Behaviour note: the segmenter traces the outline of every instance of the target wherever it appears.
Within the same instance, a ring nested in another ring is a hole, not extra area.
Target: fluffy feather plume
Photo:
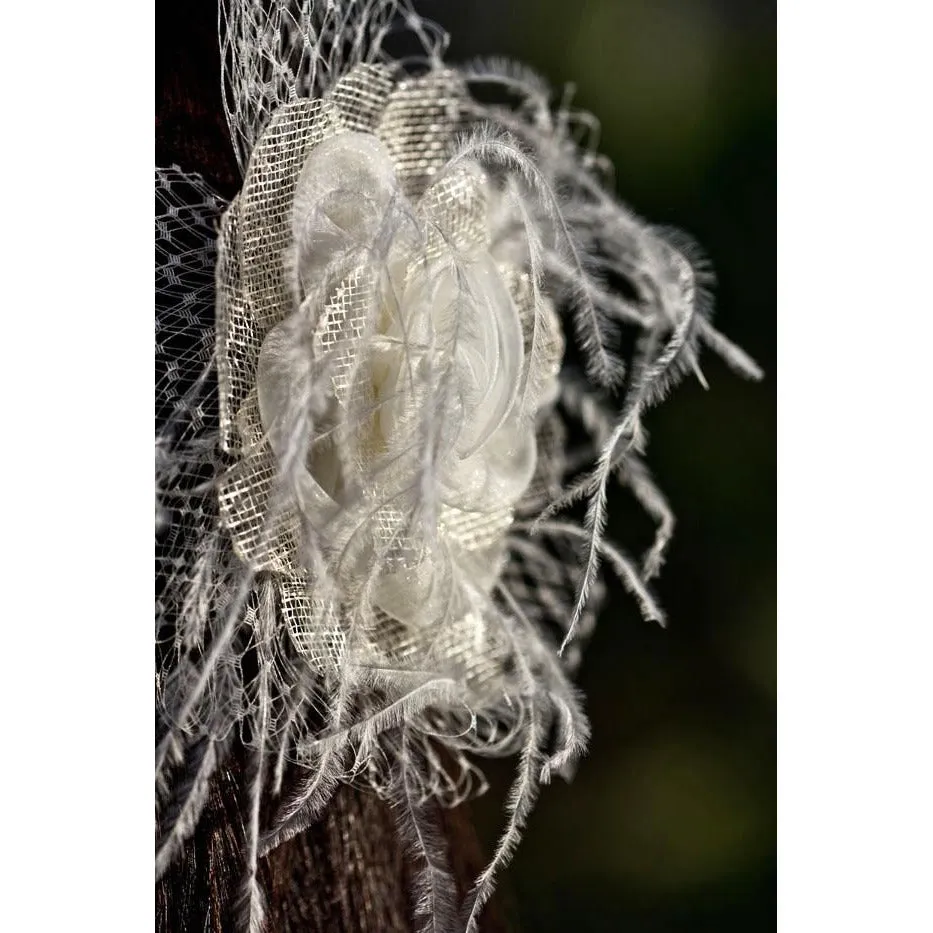
[[[697,373],[704,344],[749,378],[761,376],[753,361],[712,328],[709,269],[686,237],[646,225],[613,196],[605,162],[595,151],[599,124],[553,97],[544,81],[523,67],[492,59],[458,68],[443,61],[447,37],[401,0],[315,2],[221,0],[219,21],[225,110],[244,181],[238,197],[226,205],[198,178],[177,168],[157,170],[157,428],[156,441],[158,792],[157,873],[163,871],[195,827],[211,776],[234,737],[251,751],[242,929],[257,933],[268,925],[257,859],[319,818],[340,783],[364,785],[392,801],[417,866],[416,915],[423,931],[472,930],[520,836],[541,786],[554,774],[569,776],[587,744],[589,727],[571,677],[603,592],[599,565],[607,560],[648,619],[665,622],[647,582],[659,572],[675,521],[645,464],[644,416],[686,373]],[[465,904],[457,903],[434,813],[484,789],[476,758],[518,756],[501,842]],[[604,536],[611,480],[617,478],[656,523],[656,539],[639,565]],[[557,513],[586,499],[584,522]],[[620,335],[636,333],[634,354],[623,360]],[[478,90],[490,84],[507,103],[487,104]]]

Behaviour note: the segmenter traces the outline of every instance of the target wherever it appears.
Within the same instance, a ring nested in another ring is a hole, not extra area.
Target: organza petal
[[[530,420],[513,413],[480,450],[465,459],[452,458],[445,466],[442,482],[444,503],[466,510],[493,512],[512,506],[521,498],[533,477],[537,458],[534,425]]]
[[[458,453],[463,458],[471,456],[497,431],[511,410],[518,390],[523,360],[523,334],[517,310],[495,264],[487,254],[483,254],[465,268],[465,278],[469,292],[469,300],[464,307],[469,308],[475,318],[475,326],[466,330],[478,339],[463,341],[458,348],[464,371],[473,382],[470,388],[475,392],[467,409],[470,413],[463,428],[458,445]]]
[[[310,294],[327,294],[329,284],[349,272],[348,266],[359,265],[362,259],[378,261],[381,240],[388,242],[392,229],[390,210],[398,203],[398,182],[393,163],[385,146],[374,135],[357,132],[344,132],[322,142],[311,151],[301,168],[291,209],[291,229],[294,246],[294,268],[300,301]]]

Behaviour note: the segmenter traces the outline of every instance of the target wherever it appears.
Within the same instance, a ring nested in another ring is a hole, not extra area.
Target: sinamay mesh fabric
[[[471,930],[516,842],[540,787],[554,774],[569,775],[589,736],[580,698],[569,681],[601,597],[600,562],[616,571],[649,619],[664,620],[647,584],[660,568],[674,519],[644,462],[643,414],[685,373],[701,374],[697,356],[705,343],[743,374],[757,378],[757,367],[710,325],[709,273],[685,237],[644,224],[612,196],[606,166],[587,144],[593,121],[552,104],[548,87],[524,68],[496,61],[457,68],[443,61],[445,35],[401,1],[306,3],[224,0],[220,12],[224,102],[243,181],[238,197],[226,205],[198,177],[175,168],[157,170],[157,695],[161,729],[156,758],[159,874],[195,828],[213,771],[236,738],[253,751],[243,927],[264,929],[264,899],[256,878],[257,859],[319,817],[340,782],[357,782],[390,800],[421,869],[416,912],[426,930]],[[477,759],[515,755],[518,763],[500,845],[463,906],[456,903],[427,801],[451,806],[484,788]],[[639,562],[603,537],[610,479],[619,481],[658,523],[654,545]],[[629,360],[619,356],[625,330],[635,336]],[[561,513],[585,500],[583,522]]]

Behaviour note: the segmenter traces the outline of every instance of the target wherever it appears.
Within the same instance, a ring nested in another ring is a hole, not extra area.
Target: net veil
[[[473,930],[497,873],[510,857],[539,789],[555,774],[568,776],[588,741],[588,724],[571,678],[600,603],[602,563],[618,574],[647,617],[664,622],[648,583],[661,567],[674,518],[645,463],[644,413],[697,364],[705,344],[745,375],[758,377],[756,365],[712,328],[708,270],[686,237],[645,224],[614,198],[606,166],[590,145],[592,120],[553,103],[546,84],[524,68],[497,61],[458,67],[443,60],[447,37],[404,2],[307,2],[222,0],[219,17],[224,107],[243,181],[237,196],[226,204],[197,176],[177,167],[156,170],[157,818],[157,873],[163,872],[196,825],[211,775],[235,739],[251,750],[249,857],[244,880],[244,929],[265,929],[257,859],[319,817],[339,783],[357,782],[390,800],[419,865],[415,911],[424,930]],[[516,755],[517,771],[499,847],[464,904],[457,904],[429,805],[454,805],[484,787],[477,760]],[[641,560],[631,557],[603,535],[610,481],[622,484],[656,522],[655,543]],[[621,358],[626,331],[635,349]]]

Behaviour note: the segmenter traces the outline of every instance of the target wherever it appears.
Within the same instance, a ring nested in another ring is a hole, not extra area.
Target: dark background
[[[593,728],[591,750],[570,787],[559,781],[544,791],[513,862],[502,879],[506,906],[525,931],[757,931],[775,928],[776,768],[775,288],[776,104],[775,10],[773,0],[434,0],[417,6],[452,33],[450,60],[500,54],[529,64],[557,87],[573,81],[576,105],[597,115],[602,127],[601,150],[615,162],[618,193],[639,215],[689,231],[702,245],[717,271],[715,324],[756,358],[768,373],[763,384],[749,384],[736,377],[709,353],[702,360],[710,391],[689,380],[648,417],[649,463],[678,517],[677,533],[657,589],[670,619],[666,632],[641,621],[633,604],[615,583],[579,674]],[[610,536],[638,554],[650,540],[651,528],[619,491],[611,500]],[[489,844],[504,823],[499,809],[510,772],[493,767],[494,788],[474,809]]]

